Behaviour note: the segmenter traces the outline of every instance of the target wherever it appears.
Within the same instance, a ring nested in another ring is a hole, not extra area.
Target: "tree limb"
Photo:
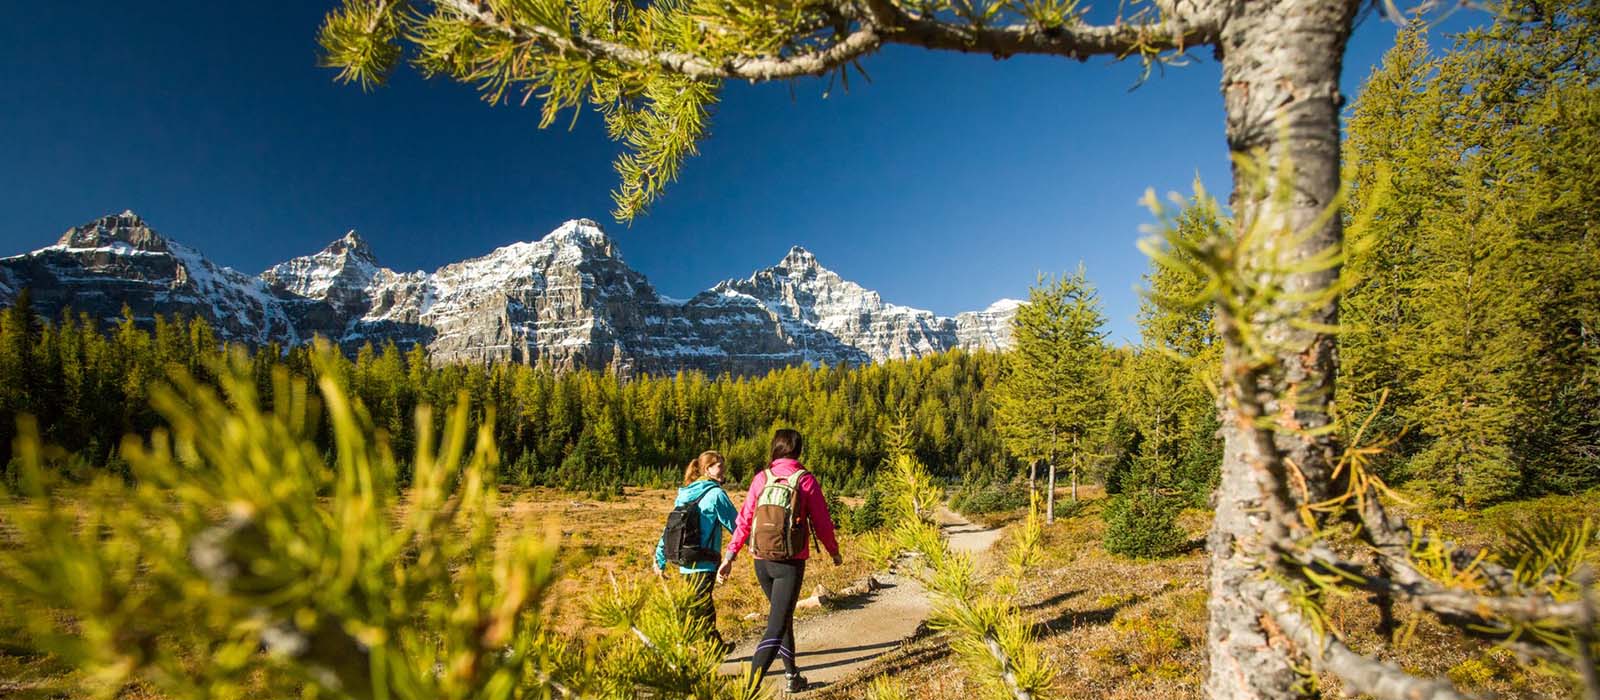
[[[1386,559],[1384,563],[1391,565],[1392,575],[1388,577],[1371,575],[1361,571],[1362,567],[1339,556],[1321,542],[1307,548],[1286,542],[1276,545],[1285,555],[1306,565],[1359,576],[1363,580],[1362,587],[1374,591],[1387,591],[1429,612],[1478,624],[1486,622],[1505,621],[1524,623],[1552,623],[1575,628],[1581,624],[1583,612],[1582,601],[1558,602],[1545,595],[1488,595],[1447,587],[1428,578],[1405,561],[1393,562]],[[1403,568],[1392,568],[1397,564]]]
[[[516,24],[498,15],[482,0],[435,0],[435,5],[454,12],[489,29],[518,40],[535,42],[555,50],[633,66],[653,66],[699,80],[735,79],[761,81],[824,75],[888,44],[906,44],[932,49],[987,52],[1000,59],[1020,54],[1055,55],[1082,59],[1094,55],[1124,56],[1134,52],[1176,50],[1216,42],[1219,33],[1215,22],[1170,20],[1102,26],[1076,24],[1047,28],[1029,24],[977,27],[921,17],[913,17],[886,0],[873,0],[867,13],[859,11],[849,2],[840,2],[837,11],[856,25],[825,48],[782,56],[733,57],[719,63],[693,53],[674,51],[648,51],[561,28]]]
[[[1437,595],[1418,592],[1415,587],[1402,585],[1387,577],[1370,574],[1360,565],[1338,556],[1325,543],[1317,542],[1308,547],[1279,544],[1274,546],[1285,561],[1313,569],[1322,574],[1338,576],[1375,595],[1397,597],[1420,609],[1437,615],[1442,621],[1459,628],[1466,635],[1492,641],[1525,656],[1540,658],[1556,663],[1571,661],[1563,652],[1546,644],[1524,638],[1510,639],[1504,634],[1496,634],[1491,630],[1508,620],[1523,622],[1548,621],[1548,616],[1525,617],[1522,613],[1533,605],[1549,605],[1553,602],[1540,597],[1512,598],[1513,604],[1491,611],[1508,598],[1481,595],[1438,586],[1449,599],[1444,601]],[[1559,614],[1567,604],[1557,604]]]
[[[1219,37],[1219,24],[1209,19],[1180,17],[1156,22],[1136,22],[1101,25],[1072,24],[1055,27],[1044,27],[1033,24],[1013,24],[994,27],[982,27],[911,16],[887,0],[871,2],[873,23],[883,28],[885,42],[964,52],[981,51],[1002,59],[1021,54],[1051,55],[1082,59],[1095,55],[1123,56],[1140,51],[1181,51],[1187,48],[1215,43]]]
[[[1352,695],[1365,694],[1381,700],[1469,700],[1470,696],[1463,694],[1447,682],[1416,677],[1391,664],[1375,660],[1354,651],[1333,636],[1320,632],[1298,612],[1288,592],[1272,581],[1262,581],[1260,595],[1255,601],[1261,611],[1272,618],[1278,626],[1312,663],[1314,668],[1331,673],[1344,683]]]
[[[1547,596],[1522,594],[1513,574],[1505,568],[1490,562],[1480,562],[1478,566],[1492,587],[1503,595],[1487,595],[1448,587],[1429,578],[1412,564],[1409,555],[1415,535],[1401,517],[1387,512],[1375,490],[1369,487],[1358,513],[1362,537],[1372,545],[1391,577],[1393,590],[1414,605],[1439,615],[1470,619],[1493,618],[1525,623],[1552,622],[1571,629],[1581,626],[1583,618],[1582,601],[1558,602]]]
[[[872,28],[864,27],[850,33],[826,49],[782,57],[740,57],[718,64],[692,53],[669,51],[652,52],[574,32],[569,36],[550,27],[516,24],[498,15],[482,0],[435,0],[435,5],[455,12],[487,28],[519,41],[535,42],[558,51],[634,66],[654,66],[698,80],[725,79],[771,80],[824,74],[879,48],[882,40]]]

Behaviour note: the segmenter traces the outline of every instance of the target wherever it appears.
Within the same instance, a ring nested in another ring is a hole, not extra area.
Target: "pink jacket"
[[[805,508],[806,516],[815,535],[830,554],[837,555],[839,551],[835,535],[835,527],[817,479],[808,471],[797,482],[799,493],[799,506]],[[755,475],[737,516],[736,527],[726,550],[729,559],[737,554],[749,538],[753,524],[755,506],[766,483],[767,469]],[[780,459],[773,462],[769,468],[774,475],[781,477],[790,475],[803,468],[795,459]],[[795,558],[803,560],[809,557],[809,536]]]

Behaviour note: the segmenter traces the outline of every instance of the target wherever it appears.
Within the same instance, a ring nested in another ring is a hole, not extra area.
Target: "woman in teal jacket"
[[[695,503],[700,515],[699,530],[703,551],[721,552],[723,530],[733,531],[736,526],[737,512],[722,485],[726,469],[723,457],[715,451],[706,451],[686,467],[683,486],[678,489],[674,507]],[[707,623],[713,637],[721,643],[725,651],[731,646],[724,642],[717,630],[713,593],[718,560],[714,557],[706,561],[678,567],[696,593],[695,613]],[[654,570],[658,576],[663,576],[666,563],[665,540],[658,540],[654,557]]]

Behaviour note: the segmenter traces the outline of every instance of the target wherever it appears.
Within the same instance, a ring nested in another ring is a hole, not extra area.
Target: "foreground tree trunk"
[[[1244,425],[1258,414],[1276,417],[1283,428],[1311,429],[1327,424],[1335,371],[1333,336],[1291,326],[1270,315],[1233,321],[1251,324],[1276,348],[1276,365],[1243,383],[1255,391],[1242,402],[1223,394],[1224,453],[1219,487],[1214,494],[1215,517],[1208,541],[1210,572],[1208,697],[1218,700],[1298,698],[1305,685],[1295,668],[1292,644],[1273,625],[1264,627],[1259,609],[1262,575],[1273,559],[1262,545],[1261,528],[1271,526],[1266,499],[1292,504],[1298,498],[1320,499],[1328,489],[1333,442],[1279,431],[1275,446],[1252,441]],[[1295,167],[1290,183],[1268,183],[1262,197],[1251,196],[1252,179],[1236,163],[1231,203],[1236,221],[1248,222],[1257,217],[1277,217],[1273,242],[1249,251],[1264,258],[1303,260],[1340,245],[1343,233],[1337,215],[1313,231],[1313,222],[1334,202],[1339,188],[1340,108],[1343,101],[1338,88],[1342,58],[1358,2],[1350,0],[1259,0],[1230,4],[1219,42],[1228,145],[1235,156],[1264,153],[1274,165],[1288,156]],[[1295,291],[1324,289],[1338,278],[1336,268],[1293,276],[1288,285]],[[1230,341],[1225,348],[1223,383],[1235,382],[1246,367],[1245,349]],[[1268,473],[1267,464],[1292,462],[1301,472],[1293,481],[1304,486],[1291,493],[1287,486],[1292,475]],[[1267,206],[1279,186],[1293,187],[1292,205],[1271,212]],[[1336,303],[1314,312],[1313,319],[1330,324],[1338,319]],[[1277,449],[1287,460],[1261,460],[1264,450]],[[1292,397],[1293,406],[1280,406],[1279,397]],[[1230,322],[1219,309],[1219,324]]]

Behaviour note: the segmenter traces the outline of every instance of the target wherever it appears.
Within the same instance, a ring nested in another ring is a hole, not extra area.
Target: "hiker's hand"
[[[831,553],[832,563],[836,566],[842,565],[842,554],[836,552]]]
[[[663,567],[653,564],[652,563],[652,568],[655,575],[659,578],[665,578],[664,569]]]
[[[727,579],[731,572],[733,562],[732,558],[726,558],[719,567],[716,572],[716,583],[721,584]]]

